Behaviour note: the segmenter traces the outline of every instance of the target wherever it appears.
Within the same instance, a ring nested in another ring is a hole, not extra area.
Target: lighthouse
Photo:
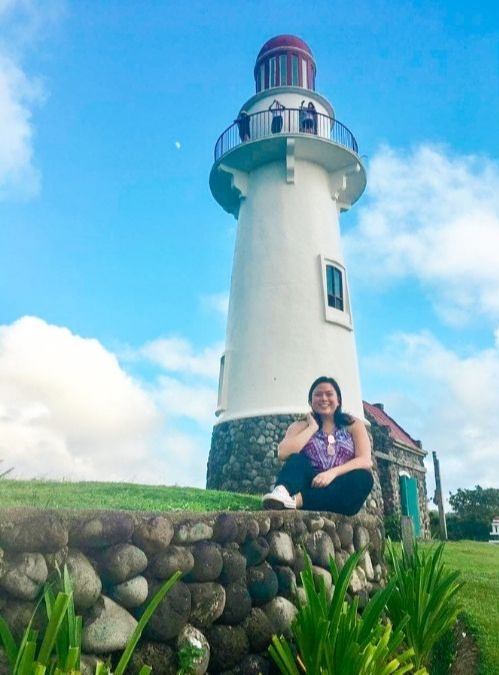
[[[365,189],[366,177],[356,140],[347,127],[337,119],[332,104],[315,90],[316,64],[311,49],[300,37],[282,34],[267,41],[260,50],[254,68],[256,93],[242,105],[234,122],[218,137],[210,180],[211,193],[223,209],[238,220],[230,290],[225,349],[221,357],[217,411],[208,464],[207,487],[248,492],[263,492],[270,489],[278,469],[276,448],[289,424],[308,410],[307,395],[311,383],[320,375],[332,376],[339,382],[343,395],[343,409],[364,419],[348,279],[341,246],[339,216],[357,201]]]

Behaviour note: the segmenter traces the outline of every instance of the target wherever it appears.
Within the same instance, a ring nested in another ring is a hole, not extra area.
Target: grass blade
[[[65,616],[70,599],[70,597],[65,593],[60,592],[57,596],[49,622],[45,631],[39,654],[38,660],[42,665],[47,665],[55,644],[60,628]]]
[[[149,603],[138,623],[115,669],[115,675],[123,675],[126,668],[136,646],[147,623],[159,604],[181,576],[181,572],[177,571],[158,591]]]
[[[4,618],[0,615],[0,638],[2,641],[9,665],[13,671],[16,660],[18,652],[18,648],[14,638],[7,623]]]

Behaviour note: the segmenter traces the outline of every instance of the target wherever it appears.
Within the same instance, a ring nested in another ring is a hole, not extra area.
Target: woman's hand
[[[328,486],[336,477],[336,473],[334,468],[327,470],[316,475],[312,481],[312,487],[318,488],[322,488]]]
[[[313,413],[307,413],[306,420],[309,428],[311,429],[312,433],[316,433],[319,429],[319,426]]]

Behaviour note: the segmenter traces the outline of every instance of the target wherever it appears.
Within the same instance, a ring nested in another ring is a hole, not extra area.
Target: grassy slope
[[[119,483],[91,483],[51,482],[42,480],[22,481],[2,479],[0,483],[0,507],[28,506],[46,508],[118,509],[156,511],[186,510],[191,511],[240,510],[261,510],[261,498],[256,496],[181,487],[147,486]]]
[[[476,636],[481,654],[480,675],[499,675],[499,546],[480,542],[460,541],[458,542],[448,542],[445,549],[445,560],[449,567],[459,569],[466,584],[461,595],[467,620]]]
[[[117,483],[59,483],[44,481],[18,481],[2,479],[0,483],[0,506],[31,506],[51,508],[103,508],[154,511],[184,510],[197,511],[224,510],[260,510],[260,498],[254,496],[179,487],[149,486]],[[482,655],[480,675],[499,675],[499,545],[465,541],[448,543],[445,550],[445,559],[450,567],[461,570],[466,585],[462,593],[462,600],[468,621],[476,635]]]

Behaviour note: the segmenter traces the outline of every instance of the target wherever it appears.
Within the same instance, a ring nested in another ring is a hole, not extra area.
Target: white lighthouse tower
[[[225,351],[221,359],[218,406],[208,466],[207,487],[260,493],[270,487],[277,471],[276,446],[291,421],[308,410],[306,397],[311,383],[320,375],[336,377],[343,391],[343,409],[363,419],[363,411],[347,275],[341,248],[339,215],[359,199],[366,186],[365,172],[353,134],[337,120],[331,103],[315,90],[316,63],[309,46],[297,36],[281,35],[268,40],[259,52],[254,69],[256,92],[242,107],[235,122],[218,138],[210,181],[210,188],[218,203],[238,220],[230,293]]]

